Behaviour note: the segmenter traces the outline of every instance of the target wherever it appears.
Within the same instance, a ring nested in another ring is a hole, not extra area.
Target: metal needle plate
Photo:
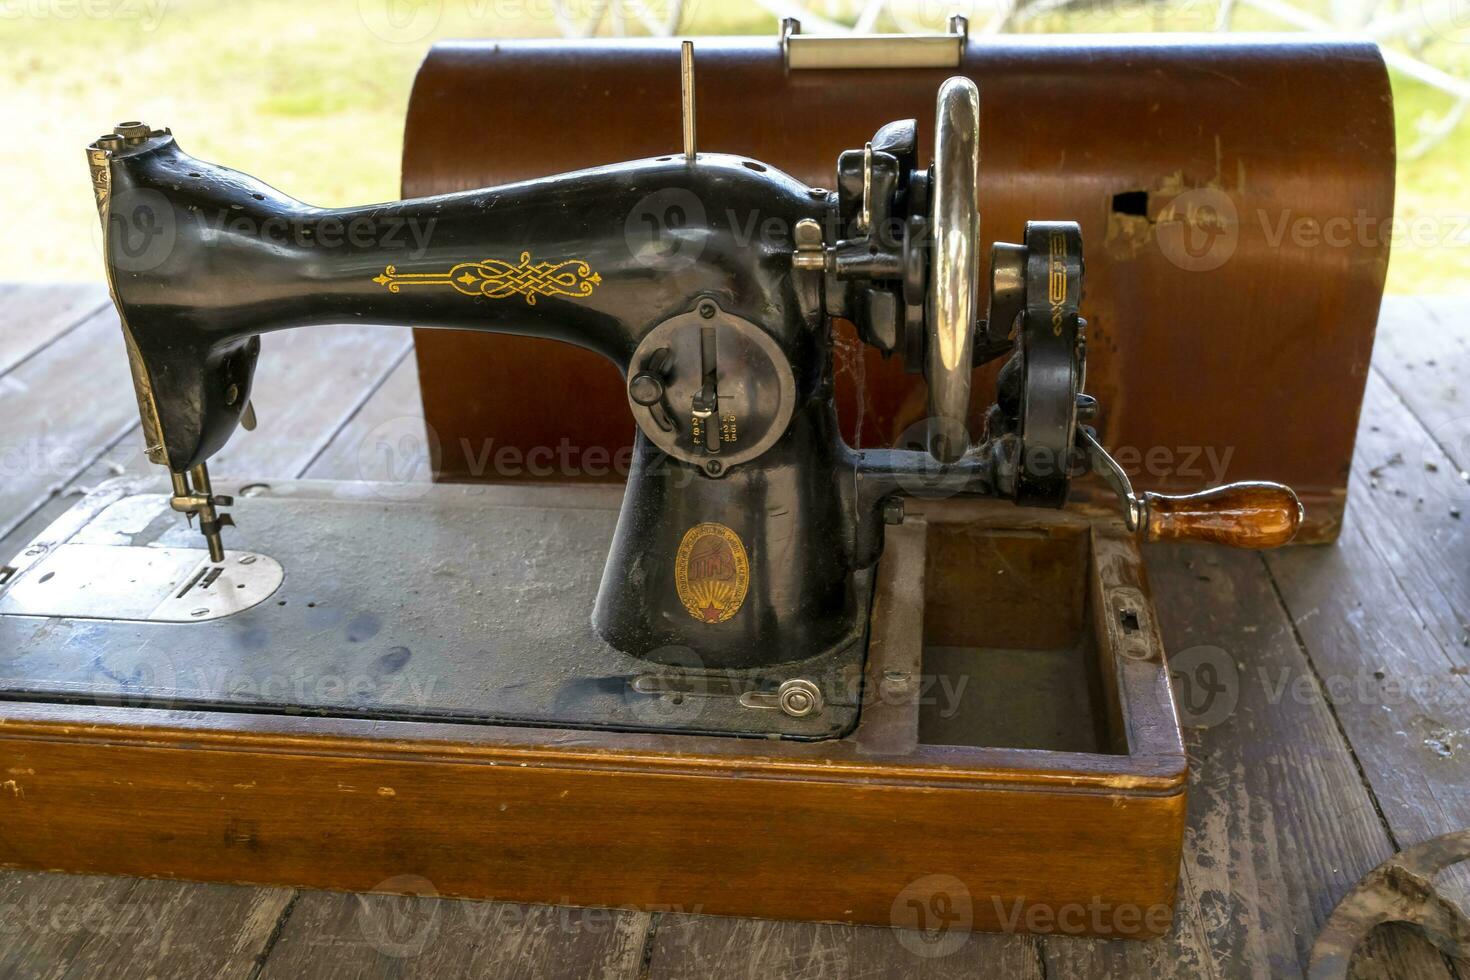
[[[281,564],[266,556],[230,551],[222,564],[213,564],[203,549],[74,543],[61,544],[19,574],[0,597],[0,615],[139,621],[166,623],[202,622],[228,616],[254,607],[272,596],[285,578]]]

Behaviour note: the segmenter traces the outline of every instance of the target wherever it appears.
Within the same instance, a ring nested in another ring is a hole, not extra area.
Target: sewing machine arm
[[[707,292],[747,307],[778,306],[787,312],[767,329],[783,346],[800,343],[800,323],[815,321],[815,296],[799,303],[783,270],[772,268],[769,243],[745,240],[733,217],[756,212],[792,225],[823,210],[802,185],[782,175],[754,174],[736,158],[708,155],[697,169],[664,158],[439,197],[341,209],[312,208],[240,172],[201,161],[183,152],[166,130],[100,140],[92,152],[111,284],[124,325],[152,459],[179,473],[197,466],[222,447],[246,412],[262,332],[343,321],[507,332],[558,340],[599,352],[623,370],[646,327]],[[729,209],[701,224],[676,229],[682,251],[698,257],[679,267],[677,277],[661,274],[663,258],[630,250],[624,220],[653,189],[694,199],[719,197]]]

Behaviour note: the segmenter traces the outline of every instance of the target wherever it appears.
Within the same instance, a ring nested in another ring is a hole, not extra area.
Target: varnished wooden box
[[[63,697],[0,702],[0,866],[360,890],[391,889],[422,878],[440,895],[921,927],[930,941],[961,928],[1086,933],[1145,938],[1169,928],[1185,818],[1186,761],[1138,548],[1115,527],[1078,512],[1025,511],[989,502],[912,503],[907,523],[891,528],[879,572],[861,720],[847,738],[808,742],[303,716],[265,711],[188,711],[91,704]],[[616,506],[615,488],[579,486],[556,498],[572,506]],[[482,494],[527,495],[532,488],[491,487]]]
[[[832,187],[837,158],[892,120],[917,119],[921,164],[930,156],[936,90],[950,75],[968,76],[980,89],[981,310],[985,307],[991,243],[1018,240],[1027,220],[1077,220],[1086,247],[1087,390],[1100,400],[1099,433],[1139,489],[1179,495],[1237,480],[1274,480],[1293,486],[1307,508],[1299,544],[1337,538],[1389,252],[1388,235],[1322,235],[1323,230],[1385,227],[1393,215],[1395,160],[1394,114],[1388,74],[1376,44],[1346,39],[1206,37],[972,35],[954,68],[790,69],[774,31],[771,36],[695,40],[699,148],[750,156],[813,186]],[[452,41],[435,45],[418,72],[405,121],[402,188],[405,197],[465,190],[676,152],[680,145],[679,38]],[[435,467],[446,479],[508,481],[527,478],[489,466],[486,447],[572,446],[579,460],[617,458],[634,431],[622,379],[597,354],[541,339],[462,331],[417,330],[415,344],[426,420],[439,439]],[[856,448],[907,446],[907,432],[926,415],[923,379],[855,341],[849,325],[835,351],[835,392],[844,438]],[[999,365],[975,370],[970,431],[980,433]],[[584,465],[585,479],[622,479],[616,467]],[[709,220],[728,220],[723,203],[706,202]],[[629,228],[655,221],[652,212],[629,215]],[[522,383],[527,363],[537,364],[538,384]]]

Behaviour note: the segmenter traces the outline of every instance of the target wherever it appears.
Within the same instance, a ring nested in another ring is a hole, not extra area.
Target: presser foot
[[[224,562],[225,554],[221,532],[225,526],[235,526],[230,514],[221,512],[219,508],[234,505],[232,496],[214,493],[206,465],[201,463],[186,473],[170,473],[174,493],[169,502],[171,509],[184,514],[191,525],[195,516],[199,517],[199,530],[206,540],[211,562],[218,564]]]

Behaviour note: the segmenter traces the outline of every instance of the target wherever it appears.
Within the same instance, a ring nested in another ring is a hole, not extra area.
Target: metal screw
[[[698,311],[701,317],[708,319],[714,318],[717,311],[716,305],[712,301],[704,300],[698,304]]]
[[[239,563],[243,565],[248,565],[253,564],[256,560],[256,555],[244,555],[239,559]]]
[[[206,608],[200,608],[192,611],[190,616],[197,617],[201,617],[205,615],[210,611]]]
[[[884,500],[882,508],[882,517],[885,524],[892,525],[901,525],[905,518],[905,503],[903,498],[898,496],[890,496]]]
[[[712,475],[717,475],[722,471],[723,467],[721,462],[717,460],[711,460],[706,463],[706,470]]]
[[[811,681],[801,678],[784,681],[778,689],[777,697],[781,710],[790,717],[803,717],[820,711],[823,703],[820,689]]]

